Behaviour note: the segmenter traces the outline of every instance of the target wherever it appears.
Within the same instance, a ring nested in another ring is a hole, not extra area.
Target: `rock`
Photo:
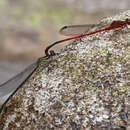
[[[31,129],[40,130],[49,129],[62,130],[63,128],[77,130],[75,129],[82,130],[92,130],[90,129],[97,130],[109,129],[118,130],[125,130],[129,128],[130,123],[130,98],[129,92],[130,86],[130,29],[129,25],[127,29],[127,27],[121,30],[111,30],[103,32],[76,40],[72,43],[67,46],[62,50],[60,54],[53,58],[53,60],[45,65],[40,67],[30,78],[14,95],[7,103],[4,107],[1,113],[0,129]],[[103,28],[103,24],[108,24],[115,20],[125,20],[126,18],[130,18],[130,10],[116,16],[107,18],[101,21],[97,28],[98,29]],[[90,33],[92,30],[90,28]]]

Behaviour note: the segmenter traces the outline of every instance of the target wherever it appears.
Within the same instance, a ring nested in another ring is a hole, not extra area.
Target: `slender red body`
[[[101,32],[106,31],[113,29],[117,29],[120,28],[118,29],[123,28],[128,26],[126,25],[130,25],[130,19],[126,19],[125,21],[114,21],[110,24],[111,25],[103,29],[101,29],[97,31],[92,32],[83,34],[78,36],[72,37],[65,39],[55,42],[47,47],[45,50],[45,51],[46,56],[50,56],[50,55],[55,53],[53,52],[55,51],[50,51],[54,53],[50,53],[49,55],[49,52],[48,52],[50,48],[57,44],[67,41],[74,39],[75,39],[87,36]],[[61,29],[67,29],[69,26],[68,27],[66,26]]]

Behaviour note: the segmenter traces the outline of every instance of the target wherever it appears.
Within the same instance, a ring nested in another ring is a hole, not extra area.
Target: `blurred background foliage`
[[[130,4],[129,0],[114,0],[58,0],[0,0],[0,84],[22,70],[35,59],[39,57],[44,56],[44,51],[45,47],[51,43],[66,37],[59,35],[58,31],[61,27],[65,25],[78,24],[82,24],[97,23],[101,19],[108,16],[114,15],[117,13],[122,12],[130,8]],[[58,51],[64,46],[60,45],[53,49]],[[69,43],[64,43],[65,45]]]

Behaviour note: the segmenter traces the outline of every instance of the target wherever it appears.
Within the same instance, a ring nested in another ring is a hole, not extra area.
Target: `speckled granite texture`
[[[130,26],[121,30],[112,30],[104,32],[99,33],[94,35],[75,40],[63,49],[60,54],[55,57],[49,62],[40,67],[23,86],[16,93],[7,103],[4,108],[1,114],[0,129],[7,130],[76,130],[130,130]],[[116,16],[103,19],[97,28],[103,27],[104,24],[108,24],[115,20],[125,20],[126,18],[130,18],[130,11],[127,11]],[[92,29],[88,30],[91,32]]]

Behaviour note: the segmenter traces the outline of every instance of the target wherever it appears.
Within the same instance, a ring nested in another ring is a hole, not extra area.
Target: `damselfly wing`
[[[75,25],[65,26],[60,29],[59,33],[66,36],[75,36],[83,34],[87,32],[91,29],[91,31],[95,31],[95,28],[100,26],[97,24],[85,24],[83,25]]]

